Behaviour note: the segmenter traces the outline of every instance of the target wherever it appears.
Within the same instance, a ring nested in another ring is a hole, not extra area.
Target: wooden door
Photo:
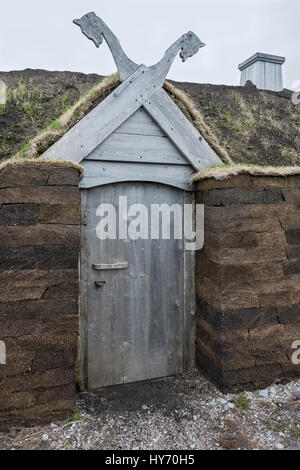
[[[88,189],[86,201],[87,211],[85,248],[86,254],[87,321],[86,338],[86,374],[88,390],[94,390],[106,386],[139,381],[182,373],[183,367],[184,319],[184,240],[175,238],[171,227],[171,240],[155,239],[114,239],[99,240],[96,233],[96,227],[101,217],[95,213],[100,204],[108,203],[118,206],[120,196],[127,196],[128,207],[141,202],[150,212],[151,204],[184,204],[184,191],[172,187],[154,183],[145,183],[132,182],[114,184]],[[103,264],[112,265],[112,269],[101,269]],[[124,263],[128,263],[128,267],[124,267]]]

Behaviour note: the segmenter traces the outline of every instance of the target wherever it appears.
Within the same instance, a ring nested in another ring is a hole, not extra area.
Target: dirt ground
[[[97,393],[86,393],[78,396],[77,411],[70,420],[32,428],[11,428],[0,432],[0,449],[73,449],[128,450],[239,449],[280,449],[300,450],[300,380],[286,384],[277,383],[265,390],[235,394],[223,394],[197,372],[188,375],[104,389]]]

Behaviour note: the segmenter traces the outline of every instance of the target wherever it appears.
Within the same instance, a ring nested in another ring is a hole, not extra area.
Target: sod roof
[[[225,163],[248,164],[291,167],[300,165],[300,107],[293,104],[290,91],[274,92],[257,90],[255,86],[235,87],[190,83],[169,82],[164,86],[175,102],[198,129]],[[103,79],[97,75],[87,75],[68,72],[54,72],[28,70],[21,72],[0,72],[0,78],[8,84],[8,104],[0,109],[0,158],[37,158],[69,129],[108,95],[119,84],[117,74]]]

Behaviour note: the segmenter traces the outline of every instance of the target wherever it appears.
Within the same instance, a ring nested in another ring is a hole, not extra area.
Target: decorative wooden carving
[[[137,70],[139,66],[127,57],[119,41],[102,19],[97,16],[94,12],[90,12],[79,19],[75,19],[74,23],[79,26],[86,37],[94,42],[97,48],[102,44],[104,38],[109,46],[122,81]],[[197,53],[201,47],[206,45],[192,32],[190,31],[183,35],[173,44],[168,48],[163,57],[159,63],[150,67],[155,70],[165,78],[177,54],[180,53],[180,56],[183,62]]]
[[[174,145],[179,152],[186,158],[188,164],[195,170],[222,163],[219,158],[189,120],[183,114],[163,88],[164,81],[176,56],[179,54],[183,62],[196,54],[205,44],[191,31],[183,35],[168,48],[160,61],[149,67],[137,64],[127,57],[121,46],[119,41],[106,24],[95,13],[91,12],[73,22],[81,28],[84,35],[98,47],[105,39],[113,55],[122,82],[118,88],[72,128],[57,142],[44,153],[43,157],[51,159],[61,158],[74,161],[79,163],[85,159],[123,124],[140,109],[144,108],[147,113]],[[143,154],[145,139],[139,139],[139,149]],[[166,163],[163,152],[158,153],[162,159],[161,163]]]

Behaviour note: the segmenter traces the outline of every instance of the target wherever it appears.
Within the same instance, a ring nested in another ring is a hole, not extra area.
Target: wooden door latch
[[[118,263],[104,264],[92,264],[93,269],[98,270],[105,270],[120,269],[124,269],[128,267],[128,262],[116,262]]]
[[[95,284],[97,288],[102,288],[105,284],[106,281],[95,281]]]

